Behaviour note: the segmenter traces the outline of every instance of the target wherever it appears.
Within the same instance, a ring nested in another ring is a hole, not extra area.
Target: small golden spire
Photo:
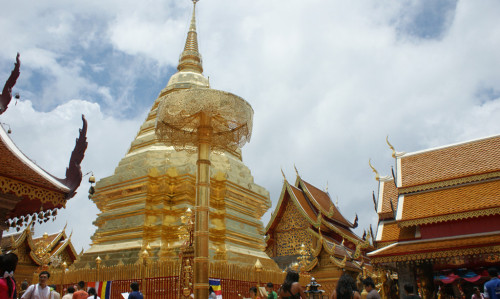
[[[178,71],[190,71],[198,73],[203,73],[201,54],[199,53],[198,46],[196,27],[196,23],[195,12],[196,4],[199,0],[193,0],[193,8],[192,17],[186,41],[184,49],[181,55],[179,60]]]

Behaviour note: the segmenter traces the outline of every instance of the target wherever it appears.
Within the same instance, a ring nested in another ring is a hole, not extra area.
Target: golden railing
[[[130,292],[130,283],[134,281],[139,283],[141,291],[146,299],[175,298],[181,298],[180,291],[180,261],[158,261],[126,265],[102,266],[95,268],[67,269],[50,269],[51,276],[49,284],[55,284],[59,293],[64,293],[63,289],[80,281],[91,282],[99,282],[112,281],[111,294],[110,299],[121,299],[121,293]],[[223,298],[240,298],[249,296],[249,288],[253,286],[265,286],[266,283],[271,282],[278,288],[284,280],[286,273],[279,270],[258,269],[250,265],[246,266],[217,261],[210,263],[209,272],[209,277],[221,280]],[[301,273],[300,282],[303,287],[310,282],[310,275]],[[37,273],[33,278],[34,283],[38,282]]]

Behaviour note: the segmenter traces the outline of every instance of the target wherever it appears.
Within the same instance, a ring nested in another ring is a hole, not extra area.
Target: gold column
[[[200,125],[198,129],[198,141],[197,182],[195,216],[195,221],[194,244],[195,249],[194,266],[194,290],[195,298],[208,298],[208,290],[209,286],[208,282],[209,250],[209,208],[210,186],[210,167],[211,163],[209,159],[210,151],[210,144],[212,131],[210,115],[201,111],[200,120]]]

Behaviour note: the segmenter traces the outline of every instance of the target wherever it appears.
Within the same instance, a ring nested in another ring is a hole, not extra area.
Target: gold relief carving
[[[443,187],[452,186],[468,183],[477,182],[491,179],[495,179],[500,178],[500,171],[484,174],[470,176],[462,178],[455,179],[444,181],[414,186],[402,188],[402,187],[398,189],[400,194],[406,194],[421,191],[429,190]]]
[[[300,248],[301,244],[304,244],[307,248],[311,248],[312,242],[310,235],[306,229],[300,230],[295,230],[283,232],[277,232],[277,240],[276,244],[277,248],[277,256],[285,256],[296,255]]]
[[[296,229],[303,229],[308,226],[308,222],[293,203],[288,202],[284,212],[281,220],[276,229],[277,232],[286,231]]]
[[[58,192],[46,189],[36,186],[27,184],[23,182],[8,178],[0,176],[0,190],[4,193],[12,193],[19,197],[25,196],[32,200],[39,200],[43,203],[50,202],[56,205],[65,205],[65,196],[62,191]]]
[[[426,218],[403,221],[398,222],[399,227],[406,227],[424,224],[443,222],[453,220],[457,220],[471,218],[484,216],[488,216],[500,214],[500,207],[496,207],[498,208],[493,208],[459,213],[445,215]]]

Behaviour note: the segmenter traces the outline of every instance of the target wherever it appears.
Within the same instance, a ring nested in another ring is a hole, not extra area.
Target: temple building
[[[48,235],[46,232],[42,237],[34,238],[33,233],[33,226],[31,223],[21,232],[4,235],[1,240],[0,247],[3,252],[11,251],[18,256],[18,263],[15,274],[16,280],[18,284],[25,280],[31,282],[33,278],[33,274],[43,267],[47,265],[53,268],[62,268],[72,265],[78,256],[71,242],[71,235],[68,237],[64,229],[57,233]]]
[[[102,179],[96,184],[96,192],[92,198],[101,212],[94,223],[97,227],[91,246],[77,262],[75,267],[95,266],[95,259],[100,256],[103,266],[137,263],[140,259],[142,251],[146,250],[153,260],[165,260],[177,258],[187,236],[185,226],[181,220],[188,210],[195,207],[197,156],[196,148],[179,150],[173,146],[178,140],[160,140],[155,131],[159,106],[166,97],[188,90],[211,90],[208,79],[203,75],[203,68],[197,40],[195,12],[194,8],[192,18],[184,49],[179,59],[178,70],[170,79],[155,101],[146,119],[132,143],[127,153],[118,164],[113,175]],[[264,253],[265,247],[263,238],[264,228],[260,219],[271,206],[268,191],[255,183],[248,167],[243,163],[241,150],[213,150],[210,156],[209,243],[209,260],[223,260],[232,263],[253,265],[258,259],[266,267],[276,268],[276,264]]]
[[[409,153],[396,152],[391,145],[396,166],[392,176],[380,177],[377,172],[376,178],[379,182],[378,197],[375,205],[379,218],[375,241],[378,249],[368,254],[373,264],[398,271],[400,290],[406,282],[417,286],[418,280],[424,298],[431,298],[437,290],[432,279],[441,270],[448,269],[455,270],[460,269],[477,273],[486,267],[500,264],[500,135]]]
[[[15,227],[20,232],[21,227],[34,221],[40,224],[48,221],[56,217],[58,209],[64,208],[67,201],[75,195],[82,179],[81,165],[87,145],[86,139],[87,123],[82,114],[83,125],[71,156],[65,179],[60,179],[47,172],[28,157],[19,149],[9,136],[10,128],[6,131],[0,124],[0,238],[4,230]],[[3,92],[0,96],[0,115],[5,112],[12,97],[12,89],[19,75],[20,62],[18,53],[16,65],[5,85]]]
[[[357,227],[357,214],[354,222],[348,221],[340,212],[338,207],[334,205],[327,191],[323,191],[302,179],[297,172],[297,176],[294,186],[285,179],[280,197],[276,207],[266,228],[266,251],[278,264],[283,269],[296,267],[311,274],[328,294],[332,293],[336,282],[345,270],[355,278],[363,271],[363,267],[369,264],[369,259],[365,256],[368,251],[373,250],[368,232],[362,239],[351,231]]]

